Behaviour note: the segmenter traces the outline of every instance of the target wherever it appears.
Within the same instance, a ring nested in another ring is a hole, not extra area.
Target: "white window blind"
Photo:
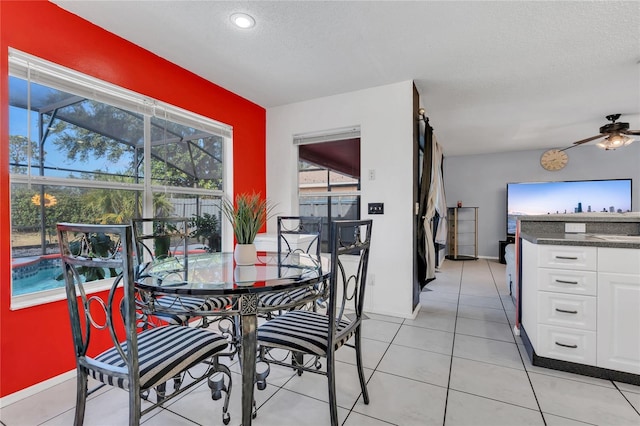
[[[232,126],[211,119],[117,86],[112,84],[14,49],[9,47],[9,68],[10,74],[20,78],[54,88],[89,99],[106,103],[127,110],[172,121],[208,132],[212,134],[228,138],[232,138]]]
[[[348,127],[309,133],[297,134],[293,134],[293,141],[294,145],[299,145],[334,141],[358,138],[360,137],[360,126],[352,126]]]

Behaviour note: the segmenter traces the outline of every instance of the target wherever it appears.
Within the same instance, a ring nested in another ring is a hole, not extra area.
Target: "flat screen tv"
[[[517,218],[523,215],[567,214],[575,213],[600,212],[620,213],[631,211],[632,201],[632,179],[610,179],[608,180],[593,180],[569,181],[507,183],[507,235],[511,236],[515,234]]]

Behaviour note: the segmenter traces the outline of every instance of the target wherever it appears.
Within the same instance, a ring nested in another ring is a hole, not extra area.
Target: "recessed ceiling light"
[[[235,13],[230,16],[231,22],[236,26],[243,29],[248,29],[254,27],[256,23],[254,18],[248,14],[242,13]]]

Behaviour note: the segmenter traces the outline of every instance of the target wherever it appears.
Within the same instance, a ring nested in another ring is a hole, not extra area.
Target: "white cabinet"
[[[542,325],[538,325],[538,331],[540,339],[539,347],[536,353],[541,356],[588,365],[596,365],[596,348],[597,340],[595,331],[577,330],[565,327],[557,327]]]
[[[597,292],[597,274],[594,269],[593,271],[585,271],[543,268],[538,269],[538,288],[544,291],[575,294],[581,295],[596,296]]]
[[[571,246],[540,245],[538,250],[539,254],[538,261],[538,266],[548,268],[573,270],[592,271],[596,270],[597,262],[597,247]]]
[[[527,320],[532,324],[526,324],[523,316],[523,323],[537,354],[544,357],[591,365],[596,365],[596,333],[597,313],[596,286],[597,249],[593,247],[536,245],[524,241],[532,246],[523,254],[523,262],[532,264],[527,270],[528,276],[523,275],[523,287],[527,281],[532,288],[528,293],[530,299],[536,298],[531,307],[524,297],[527,308],[523,305],[523,314],[528,310]],[[533,257],[527,260],[527,254]]]
[[[539,291],[538,294],[538,322],[544,324],[566,327],[576,328],[595,331],[597,320],[597,308],[596,297],[592,296],[587,296]]]
[[[598,269],[598,345],[597,354],[598,366],[610,369],[640,374],[640,250],[603,248],[599,250]]]
[[[640,250],[597,247],[538,245],[522,240],[522,324],[537,355],[543,357],[567,361],[640,375]]]

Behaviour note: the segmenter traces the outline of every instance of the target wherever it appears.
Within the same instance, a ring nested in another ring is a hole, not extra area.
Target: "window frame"
[[[317,132],[298,134],[293,135],[293,143],[296,149],[296,182],[297,204],[298,211],[300,212],[303,200],[323,197],[327,199],[327,213],[326,222],[323,228],[322,245],[328,243],[330,223],[333,217],[332,208],[333,204],[332,199],[343,197],[354,197],[356,201],[357,218],[359,219],[362,215],[361,207],[362,197],[361,187],[362,179],[362,174],[354,184],[350,183],[340,184],[332,184],[330,177],[330,173],[340,173],[337,171],[326,168],[319,167],[322,171],[327,171],[327,180],[324,191],[320,190],[311,192],[303,192],[304,185],[300,181],[301,172],[300,165],[301,161],[299,149],[301,145],[318,144],[358,138],[361,145],[361,130],[360,125],[355,125],[342,128],[333,129]],[[357,189],[346,190],[339,188],[342,186],[351,187],[356,186]],[[311,189],[314,185],[307,187]]]
[[[153,210],[153,193],[168,193],[224,198],[233,192],[233,127],[229,125],[98,79],[9,47],[8,75],[26,80],[28,84],[35,83],[143,115],[144,148],[143,146],[144,166],[143,180],[138,183],[127,183],[107,181],[88,180],[38,175],[29,166],[26,173],[18,174],[9,173],[10,187],[15,184],[111,189],[122,189],[139,191],[142,197],[142,209],[144,217],[151,217]],[[152,184],[151,167],[151,117],[156,117],[222,137],[223,181],[222,190]],[[11,296],[11,310],[20,309],[67,298],[63,287],[14,296]],[[232,243],[226,236],[232,235],[228,224],[223,220],[221,227],[223,250],[228,250]],[[91,292],[106,290],[111,286],[112,279],[96,281],[90,285]],[[28,118],[26,136],[29,140],[33,140],[31,133],[31,118]],[[31,111],[29,93],[27,110]],[[13,286],[13,278],[9,284]]]

